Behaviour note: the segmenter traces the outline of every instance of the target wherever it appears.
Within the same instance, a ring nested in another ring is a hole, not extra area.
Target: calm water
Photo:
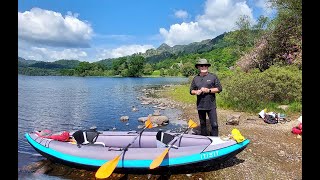
[[[136,98],[144,95],[142,89],[149,87],[170,84],[178,84],[183,82],[187,82],[187,78],[117,78],[95,77],[78,77],[44,76],[19,76],[18,77],[18,167],[20,168],[43,159],[27,142],[24,137],[24,133],[35,130],[50,129],[57,132],[67,130],[74,130],[85,129],[96,126],[98,130],[108,130],[114,127],[118,130],[138,130],[137,125],[144,125],[136,120],[140,117],[144,117],[154,112],[153,105],[141,105],[141,102]],[[181,112],[176,109],[167,109],[160,111],[162,115],[168,116],[170,122],[168,126],[160,127],[165,130],[179,128],[183,122],[176,119]],[[128,124],[119,120],[124,115],[129,116]],[[139,111],[132,112],[132,106],[138,107]],[[154,128],[149,130],[157,131],[160,128]],[[29,179],[32,179],[32,175],[30,175]],[[29,178],[25,175],[24,178]]]

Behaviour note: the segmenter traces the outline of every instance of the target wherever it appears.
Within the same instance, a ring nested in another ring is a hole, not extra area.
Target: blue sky
[[[18,56],[25,58],[50,62],[61,59],[74,59],[82,61],[95,62],[103,59],[120,57],[139,52],[144,53],[147,49],[158,48],[163,42],[170,46],[179,45],[185,45],[194,42],[198,42],[207,39],[212,39],[225,32],[231,31],[236,29],[235,23],[238,19],[240,15],[248,15],[254,24],[260,15],[271,16],[271,11],[268,7],[267,0],[64,0],[60,1],[46,0],[18,0]]]

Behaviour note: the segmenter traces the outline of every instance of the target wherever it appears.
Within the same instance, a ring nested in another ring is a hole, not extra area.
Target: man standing
[[[216,102],[216,98],[215,93],[219,93],[222,91],[222,87],[218,78],[216,75],[208,72],[208,68],[212,65],[205,59],[199,59],[195,65],[195,67],[199,69],[200,73],[193,78],[190,88],[190,95],[197,95],[197,107],[199,119],[200,121],[201,135],[208,136],[206,125],[206,115],[208,115],[210,122],[212,130],[212,136],[218,136],[218,125],[217,121]]]

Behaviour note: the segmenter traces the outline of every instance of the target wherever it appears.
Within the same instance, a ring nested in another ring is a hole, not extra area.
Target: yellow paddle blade
[[[194,128],[198,126],[195,122],[190,119],[188,122],[189,129],[190,128]]]
[[[151,169],[153,169],[159,166],[162,162],[167,153],[168,153],[169,149],[170,148],[166,148],[162,153],[162,154],[157,157],[157,158],[153,160],[149,167]]]
[[[151,122],[150,117],[149,117],[147,121],[145,123],[145,127],[150,128],[152,128],[153,127]]]
[[[95,175],[95,177],[99,179],[103,179],[109,177],[113,172],[117,165],[119,160],[120,160],[120,155],[118,155],[118,156],[102,165],[97,171]]]
[[[242,136],[239,130],[235,128],[231,131],[231,133],[233,138],[239,143],[245,140],[244,136]]]

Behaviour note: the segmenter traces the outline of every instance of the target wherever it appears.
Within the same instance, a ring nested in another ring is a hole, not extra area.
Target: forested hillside
[[[143,53],[134,54],[130,56],[111,59],[105,59],[92,63],[76,60],[61,60],[53,62],[47,62],[30,60],[26,60],[18,56],[18,66],[20,74],[33,75],[47,75],[42,72],[48,72],[48,75],[64,75],[87,76],[95,75],[108,76],[131,76],[125,73],[137,62],[133,60],[137,57],[141,56],[142,64],[137,63],[138,67],[144,70],[142,74],[137,75],[133,74],[133,76],[151,75],[155,71],[163,71],[162,76],[174,76],[178,74],[167,73],[176,67],[171,67],[176,63],[180,69],[182,64],[179,64],[182,57],[190,57],[185,55],[191,55],[195,57],[202,53],[209,52],[214,49],[220,48],[225,46],[222,40],[225,34],[218,36],[213,39],[204,40],[200,42],[196,42],[185,45],[178,45],[171,47],[166,44],[162,44],[156,49],[150,49]],[[87,73],[80,72],[85,69]],[[40,74],[36,74],[38,70]],[[69,72],[66,74],[66,69]]]

